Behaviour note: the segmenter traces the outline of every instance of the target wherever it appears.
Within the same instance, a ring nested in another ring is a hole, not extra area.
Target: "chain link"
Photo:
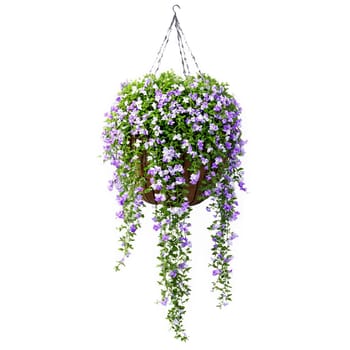
[[[157,74],[160,67],[161,62],[163,58],[165,50],[168,44],[173,27],[175,27],[177,34],[178,44],[180,55],[183,71],[184,76],[187,76],[191,74],[187,57],[189,53],[197,69],[199,74],[202,75],[199,66],[195,57],[192,52],[186,39],[183,31],[180,25],[176,12],[174,10],[174,15],[171,22],[163,41],[158,52],[155,60],[150,70],[150,73]]]

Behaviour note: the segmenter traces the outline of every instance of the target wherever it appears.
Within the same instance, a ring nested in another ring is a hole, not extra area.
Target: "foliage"
[[[240,118],[241,108],[235,99],[228,91],[228,85],[217,81],[206,74],[199,74],[195,76],[180,77],[171,70],[156,76],[150,73],[139,79],[124,83],[116,100],[106,118],[103,132],[104,148],[104,160],[109,161],[114,168],[113,176],[108,189],[117,191],[117,198],[120,208],[115,215],[123,221],[120,226],[122,258],[117,262],[116,270],[120,269],[131,252],[144,206],[144,194],[150,191],[154,191],[157,204],[154,210],[154,230],[159,236],[159,260],[161,297],[160,303],[168,307],[167,318],[178,339],[187,340],[184,325],[185,306],[190,294],[190,256],[191,252],[190,225],[190,214],[192,210],[188,198],[188,179],[191,184],[200,186],[201,199],[211,198],[206,209],[213,213],[213,221],[209,228],[213,242],[210,265],[213,278],[213,289],[218,295],[218,306],[221,307],[231,300],[231,272],[230,263],[232,256],[230,249],[231,242],[237,235],[230,230],[230,222],[236,219],[239,213],[236,193],[237,187],[245,191],[240,156],[244,154],[243,147],[246,142],[241,139]],[[141,159],[146,156],[147,160],[144,170],[141,169]],[[184,168],[185,158],[191,163],[189,169]],[[190,172],[190,177],[186,179],[185,171]]]

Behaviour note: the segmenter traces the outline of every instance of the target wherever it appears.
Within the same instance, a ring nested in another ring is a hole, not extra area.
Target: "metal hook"
[[[172,7],[175,17],[177,15],[175,9],[177,6],[180,10],[182,8],[177,4],[176,4]]]

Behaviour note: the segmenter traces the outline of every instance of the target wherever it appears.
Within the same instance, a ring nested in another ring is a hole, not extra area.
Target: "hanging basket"
[[[237,235],[231,231],[230,224],[238,216],[236,189],[245,190],[240,158],[244,153],[243,147],[246,142],[241,139],[240,120],[241,107],[228,89],[228,84],[219,82],[207,74],[202,73],[182,31],[175,9],[179,5],[173,5],[174,16],[150,72],[141,78],[123,83],[118,96],[106,117],[106,122],[103,133],[104,147],[104,160],[109,161],[114,168],[113,176],[108,189],[117,191],[118,210],[115,216],[124,221],[118,228],[122,233],[120,239],[122,256],[115,267],[117,271],[123,266],[133,247],[137,231],[142,225],[144,201],[153,205],[153,229],[159,236],[158,247],[160,299],[159,303],[168,307],[167,318],[176,337],[184,341],[188,339],[184,326],[185,304],[190,296],[191,226],[190,221],[191,207],[200,203],[209,197],[212,199],[206,208],[208,212],[212,212],[212,221],[208,229],[212,238],[211,259],[212,290],[218,293],[218,306],[222,307],[230,301],[232,295],[230,281],[232,255],[230,249],[231,242]],[[157,74],[171,33],[175,27],[182,65],[183,77],[171,70]],[[189,62],[192,57],[197,73],[191,75]]]
[[[207,172],[203,166],[199,169],[200,173],[198,182],[195,185],[190,183],[190,179],[191,173],[189,170],[191,166],[191,162],[184,156],[182,156],[182,165],[184,169],[184,177],[186,181],[184,188],[186,192],[186,196],[189,204],[191,206],[198,204],[202,202],[206,199],[203,195],[201,188]],[[140,158],[140,176],[146,178],[146,186],[143,192],[142,196],[144,201],[150,204],[157,204],[155,197],[156,191],[151,188],[151,176],[147,175],[145,169],[147,166],[147,153],[143,153],[143,154]]]

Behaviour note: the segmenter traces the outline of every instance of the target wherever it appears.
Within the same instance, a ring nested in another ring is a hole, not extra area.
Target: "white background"
[[[101,134],[104,114],[110,107],[122,81],[148,73],[171,19],[173,1],[100,0],[22,1],[4,1],[0,4],[0,165],[0,231],[0,348],[5,350],[120,349],[181,349],[220,348],[241,350],[250,349],[350,349],[350,243],[349,207],[350,185],[349,154],[350,87],[349,12],[347,0],[294,0],[180,1],[179,18],[188,41],[203,71],[228,83],[243,108],[243,130],[248,143],[244,162],[249,193],[240,195],[241,215],[234,228],[239,235],[234,247],[233,302],[223,310],[217,310],[215,297],[210,291],[210,272],[208,268],[210,241],[206,228],[210,219],[202,206],[195,207],[193,214],[193,291],[186,318],[190,342],[183,344],[174,340],[164,319],[166,309],[154,303],[158,299],[156,259],[157,239],[151,228],[151,208],[147,207],[144,225],[126,269],[118,274],[113,269],[118,253],[114,195],[106,190],[112,169],[98,157],[102,149]],[[163,68],[179,65],[174,35],[165,59]]]

